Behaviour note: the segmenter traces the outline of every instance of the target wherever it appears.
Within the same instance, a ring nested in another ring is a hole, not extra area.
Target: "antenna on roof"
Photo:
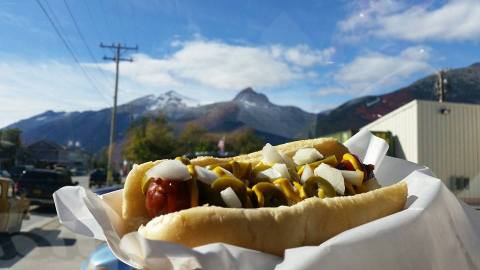
[[[434,88],[435,94],[437,97],[439,102],[441,103],[446,100],[445,99],[447,90],[448,79],[447,81],[446,74],[447,70],[444,70],[444,69],[437,72],[437,78],[435,82]]]

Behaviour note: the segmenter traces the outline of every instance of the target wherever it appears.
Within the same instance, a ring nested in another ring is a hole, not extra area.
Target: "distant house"
[[[480,105],[445,102],[440,103],[431,101],[414,100],[395,110],[362,128],[373,131],[389,131],[394,139],[394,156],[402,158],[428,167],[459,197],[470,203],[480,204]]]
[[[74,175],[81,175],[86,174],[89,168],[89,164],[91,159],[91,155],[80,147],[68,147],[67,150],[68,159],[68,163],[67,166],[73,171]]]
[[[41,140],[27,146],[27,150],[30,154],[32,159],[37,167],[49,167],[60,164],[61,165],[68,165],[68,152],[66,147],[51,141],[45,140]]]

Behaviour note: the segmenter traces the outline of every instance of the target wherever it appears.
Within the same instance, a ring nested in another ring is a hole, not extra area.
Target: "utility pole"
[[[437,72],[437,79],[434,86],[435,90],[435,94],[438,98],[438,101],[441,103],[446,100],[445,99],[445,98],[447,90],[447,86],[448,82],[446,76],[446,70],[439,70],[441,71]]]
[[[110,45],[104,45],[102,42],[100,45],[101,48],[106,48],[114,50],[114,57],[110,57],[104,56],[103,59],[106,60],[113,60],[116,64],[116,71],[115,84],[113,106],[111,118],[110,133],[108,153],[107,176],[107,186],[111,184],[113,179],[113,166],[112,162],[113,150],[114,139],[116,119],[117,101],[118,90],[119,74],[119,65],[120,61],[124,61],[133,62],[133,59],[129,58],[122,58],[121,54],[129,50],[138,51],[138,46],[132,47],[128,47],[119,43]]]

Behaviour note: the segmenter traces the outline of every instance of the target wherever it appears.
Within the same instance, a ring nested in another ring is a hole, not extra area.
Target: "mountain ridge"
[[[147,95],[118,106],[116,141],[122,141],[129,126],[141,117],[163,113],[177,132],[190,123],[195,123],[206,128],[210,132],[224,133],[243,128],[252,128],[267,141],[276,144],[291,140],[324,135],[349,129],[357,129],[407,103],[414,99],[435,100],[434,90],[435,75],[429,75],[406,86],[385,94],[358,97],[329,110],[315,114],[307,112],[295,106],[283,106],[272,103],[265,94],[259,93],[250,87],[243,89],[231,100],[202,105],[194,99],[182,95],[174,91],[168,91],[159,95]],[[89,152],[96,152],[107,145],[110,124],[111,107],[95,111],[55,112],[50,110],[19,121],[6,127],[22,129],[22,140],[27,144],[43,138],[65,145],[68,141],[79,141]],[[448,81],[447,101],[480,104],[480,63],[475,63],[467,67],[448,70],[445,75]]]

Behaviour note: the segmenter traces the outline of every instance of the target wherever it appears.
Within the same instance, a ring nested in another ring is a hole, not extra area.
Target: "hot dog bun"
[[[407,194],[407,186],[404,181],[397,184],[354,196],[321,199],[317,198],[309,198],[293,206],[286,207],[247,209],[234,209],[210,206],[192,208],[157,217],[139,228],[139,233],[148,239],[169,241],[192,247],[200,246],[208,243],[221,242],[261,251],[277,255],[282,255],[285,249],[309,245],[318,245],[341,232],[402,210],[405,206]]]
[[[141,224],[146,224],[149,220],[145,206],[145,196],[141,190],[141,183],[145,172],[163,160],[148,162],[134,166],[127,176],[123,192],[122,215],[128,233],[138,229]],[[318,139],[301,140],[282,144],[274,147],[279,151],[291,157],[297,149],[312,147],[316,149],[325,156],[336,155],[337,159],[341,160],[343,154],[348,152],[348,149],[334,138],[316,138]],[[252,153],[229,158],[199,157],[190,161],[192,164],[202,166],[225,163],[232,160],[255,163],[260,162],[262,158],[261,150]],[[234,211],[231,209],[224,209],[228,211]]]

